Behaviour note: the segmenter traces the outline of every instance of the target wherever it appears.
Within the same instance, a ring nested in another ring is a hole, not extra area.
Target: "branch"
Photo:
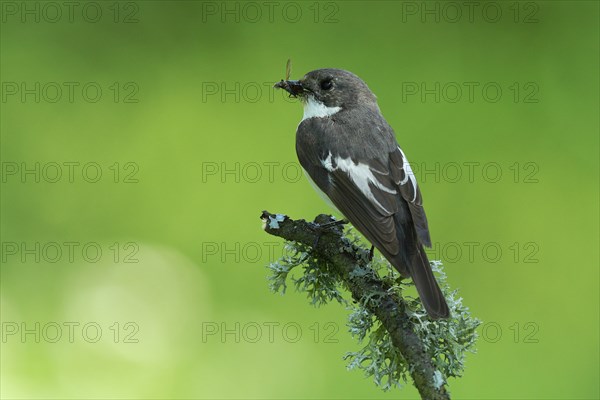
[[[337,226],[323,232],[318,229],[318,225],[334,221],[332,217],[320,214],[313,223],[302,220],[292,220],[286,216],[273,214],[263,210],[261,217],[264,223],[264,229],[268,234],[280,237],[286,240],[300,243],[311,248],[317,243],[312,253],[315,258],[326,261],[349,290],[354,300],[359,302],[376,293],[379,301],[366,303],[367,309],[375,315],[390,335],[393,345],[400,351],[410,368],[410,373],[416,387],[423,399],[432,400],[451,399],[444,383],[438,377],[440,373],[434,366],[424,344],[414,330],[414,324],[406,312],[408,306],[405,300],[395,293],[390,284],[380,279],[375,271],[370,267],[364,250],[349,248],[342,235],[343,228]]]

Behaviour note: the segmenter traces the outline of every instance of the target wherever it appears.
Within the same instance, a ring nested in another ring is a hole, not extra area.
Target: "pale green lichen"
[[[314,257],[308,247],[297,243],[290,242],[286,242],[284,249],[284,255],[276,262],[272,263],[267,267],[271,270],[270,283],[270,287],[272,291],[284,294],[287,288],[286,282],[288,277],[292,280],[297,291],[306,292],[311,304],[318,306],[326,304],[331,300],[336,300],[342,304],[346,304],[346,300],[344,299],[340,290],[342,287],[341,283],[336,275],[332,273],[328,264]],[[303,269],[299,277],[288,276],[292,269],[299,266]]]
[[[285,246],[285,254],[277,261],[268,265],[271,272],[269,277],[271,291],[285,293],[287,279],[291,278],[297,291],[306,292],[311,304],[319,306],[334,299],[352,310],[348,319],[348,329],[352,336],[358,339],[359,344],[366,343],[360,350],[346,354],[344,358],[349,360],[348,369],[362,369],[366,375],[373,378],[377,386],[385,390],[399,386],[410,377],[410,367],[400,352],[393,344],[388,332],[369,310],[369,307],[376,307],[379,303],[382,293],[367,293],[356,304],[351,304],[344,296],[343,283],[337,275],[333,274],[329,265],[313,256],[310,247],[288,241]],[[439,387],[446,383],[447,377],[460,377],[464,369],[464,361],[467,352],[475,352],[475,345],[477,338],[476,328],[482,323],[470,314],[469,309],[462,304],[462,298],[458,296],[457,290],[451,291],[446,281],[446,276],[439,261],[432,262],[432,267],[451,311],[451,318],[442,320],[433,320],[429,319],[419,299],[407,295],[403,292],[413,284],[410,280],[402,281],[395,269],[381,256],[377,256],[368,263],[369,250],[361,246],[359,237],[348,229],[344,238],[342,251],[347,250],[360,255],[364,262],[365,267],[358,265],[350,276],[359,276],[374,273],[390,286],[390,290],[402,295],[407,305],[405,311],[413,325],[413,329],[423,343],[435,369],[433,381]],[[302,271],[299,277],[289,276],[294,267],[301,267]]]
[[[434,382],[440,386],[445,383],[448,377],[458,377],[462,375],[466,353],[475,351],[477,336],[476,330],[481,322],[471,316],[468,308],[462,304],[462,298],[457,296],[457,290],[451,291],[446,281],[441,262],[435,261],[431,263],[439,284],[443,291],[451,312],[451,319],[430,320],[419,299],[407,296],[403,296],[408,306],[405,311],[413,324],[413,329],[423,343],[436,371]],[[354,306],[348,325],[350,333],[361,342],[368,334],[369,341],[363,348],[356,352],[347,353],[345,358],[350,360],[349,369],[362,368],[367,376],[372,376],[378,386],[385,390],[395,386],[401,386],[401,380],[405,382],[409,369],[398,350],[394,347],[390,336],[380,323],[362,303]],[[388,274],[382,279],[395,283],[394,290],[402,290],[412,286],[412,282],[402,282],[398,284],[398,274],[393,269],[388,269]],[[384,267],[375,265],[380,272]],[[379,259],[379,263],[387,263]]]

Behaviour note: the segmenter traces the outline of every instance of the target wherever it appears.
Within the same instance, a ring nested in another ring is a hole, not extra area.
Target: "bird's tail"
[[[422,246],[418,245],[417,251],[413,253],[408,267],[409,273],[413,280],[422,303],[426,311],[434,319],[450,317],[450,312],[444,296],[434,276],[428,259]]]

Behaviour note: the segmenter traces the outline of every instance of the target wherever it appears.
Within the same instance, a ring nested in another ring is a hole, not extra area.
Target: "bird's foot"
[[[316,232],[316,236],[311,249],[307,252],[300,262],[301,263],[305,262],[313,253],[316,249],[319,243],[321,236],[329,231],[333,231],[341,235],[343,231],[339,227],[349,223],[346,219],[336,220],[332,217],[327,215],[321,214],[315,218],[315,221],[311,223],[311,229]]]
[[[320,215],[314,220],[312,228],[316,231],[317,235],[313,244],[313,249],[317,249],[316,248],[322,235],[328,231],[340,226],[350,223],[346,219],[336,220],[332,220],[331,216]],[[339,229],[336,233],[342,233]],[[325,220],[329,222],[321,222],[325,219]]]

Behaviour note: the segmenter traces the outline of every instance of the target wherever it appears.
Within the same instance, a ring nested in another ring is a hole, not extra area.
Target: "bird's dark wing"
[[[342,133],[336,131],[341,128],[333,125],[325,126],[321,124],[305,121],[298,127],[297,142],[297,150],[299,161],[314,183],[325,193],[340,212],[377,248],[393,257],[399,254],[401,249],[413,249],[415,245],[412,232],[403,232],[409,227],[410,213],[408,206],[401,195],[390,170],[389,150],[371,152],[370,156],[365,154],[354,155],[354,159],[349,154],[344,152],[344,146],[333,143],[317,143],[325,137],[341,137]],[[326,136],[318,130],[329,129]]]
[[[382,134],[389,133],[387,140],[372,141],[367,138],[360,139],[369,145],[355,148],[352,154],[348,151],[348,141],[357,139],[348,136],[348,126],[324,120],[314,119],[304,121],[299,125],[297,135],[297,152],[300,163],[318,188],[327,195],[342,214],[347,218],[377,247],[383,246],[392,256],[398,254],[400,244],[408,248],[413,247],[414,243],[403,243],[414,236],[411,232],[403,232],[413,225],[419,242],[427,246],[431,246],[427,220],[422,204],[422,197],[414,175],[402,150],[398,146],[392,131],[385,121],[375,127]],[[355,120],[353,129],[364,132],[374,127],[356,127],[361,123]]]

